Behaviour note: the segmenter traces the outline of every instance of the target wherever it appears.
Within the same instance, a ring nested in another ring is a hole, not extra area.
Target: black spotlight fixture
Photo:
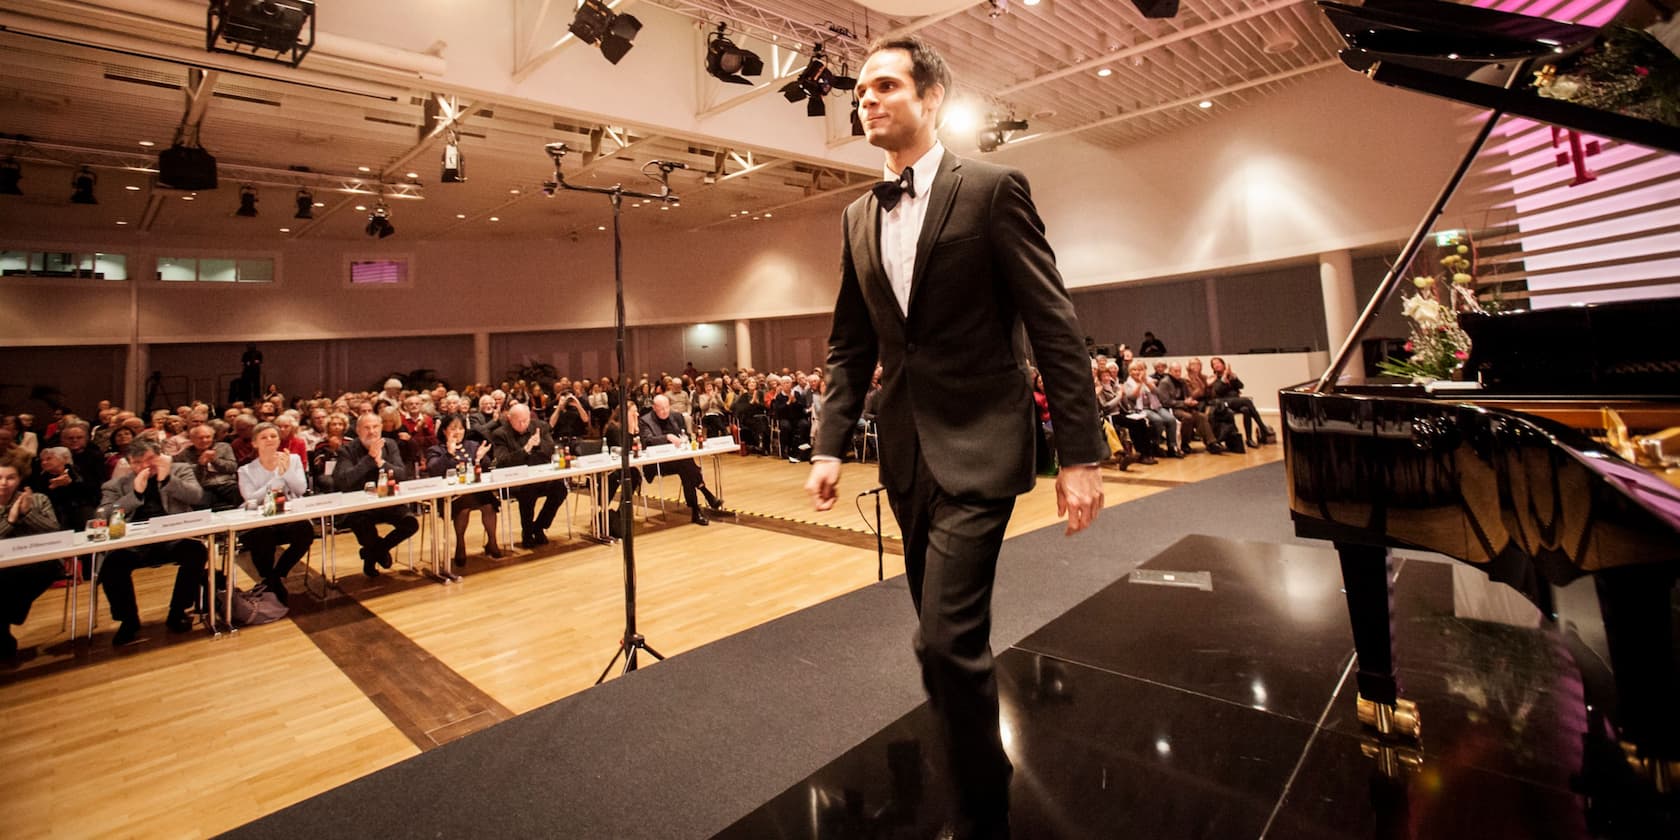
[[[256,189],[249,185],[243,185],[240,190],[239,201],[239,207],[235,212],[235,216],[243,218],[255,218],[258,214],[256,207],[258,198]]]
[[[865,136],[866,133],[861,120],[861,105],[860,101],[854,92],[850,117],[851,136],[858,137]]]
[[[70,202],[74,204],[94,205],[98,203],[94,190],[97,181],[97,177],[88,166],[82,166],[73,177],[72,182],[73,191],[70,197]]]
[[[764,68],[763,60],[755,53],[738,47],[726,36],[726,23],[719,23],[716,31],[708,36],[706,67],[708,73],[723,82],[746,85],[754,84],[746,76],[761,76]]]
[[[384,201],[380,201],[371,212],[365,230],[367,236],[382,239],[391,236],[394,232],[394,227],[389,220],[389,210]]]
[[[458,137],[454,131],[450,131],[442,158],[442,170],[440,178],[441,183],[459,183],[465,181],[462,155],[459,146]]]
[[[795,80],[782,87],[779,92],[790,102],[807,101],[807,115],[811,117],[821,117],[827,114],[823,99],[833,89],[852,91],[856,85],[856,78],[833,73],[821,43],[816,43],[813,48],[811,61]]]
[[[158,154],[156,185],[163,188],[190,191],[206,191],[216,189],[218,185],[217,164],[216,158],[200,146],[178,142]]]
[[[1179,10],[1179,0],[1132,0],[1133,4],[1145,18],[1165,19],[1175,17]]]
[[[304,220],[313,220],[313,194],[307,189],[299,188],[295,200],[296,211],[293,219]]]
[[[206,22],[206,51],[235,54],[297,67],[315,44],[315,0],[209,0]]]
[[[0,163],[0,195],[23,195],[19,185],[21,178],[21,167],[15,159],[8,158]]]
[[[991,122],[980,130],[977,137],[979,150],[984,153],[992,152],[1006,143],[1015,132],[1026,130],[1028,126],[1028,122],[1024,120],[1018,120],[1011,115],[1005,119],[994,118]]]
[[[603,55],[613,64],[617,64],[631,48],[632,42],[642,27],[641,22],[632,15],[615,13],[603,0],[584,0],[576,12],[568,30],[583,42],[592,45],[598,45]]]

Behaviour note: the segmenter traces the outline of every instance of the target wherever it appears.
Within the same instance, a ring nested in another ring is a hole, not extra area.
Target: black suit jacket
[[[1027,357],[1028,347],[1045,382],[1060,461],[1070,464],[1095,463],[1107,457],[1081,331],[1023,175],[1014,169],[959,158],[948,151],[940,162],[917,246],[907,316],[901,310],[882,265],[879,236],[881,212],[872,192],[860,197],[845,210],[842,278],[829,345],[829,380],[816,454],[839,456],[853,431],[878,360],[883,368],[877,415],[881,481],[890,491],[906,492],[914,477],[914,451],[919,445],[929,471],[948,495],[1001,499],[1031,490],[1035,474],[1034,406]]]
[[[496,467],[506,467],[545,464],[551,462],[555,451],[555,443],[547,424],[533,417],[524,434],[515,432],[512,426],[505,420],[489,428],[486,433],[488,443],[492,447],[490,457]],[[540,441],[529,453],[525,452],[524,447],[534,434]]]
[[[339,491],[362,490],[368,482],[377,480],[379,468],[369,451],[358,438],[350,437],[340,449],[332,477],[332,486]],[[405,480],[411,476],[402,459],[397,442],[388,438],[382,438],[380,442],[384,464],[394,470],[400,480]]]

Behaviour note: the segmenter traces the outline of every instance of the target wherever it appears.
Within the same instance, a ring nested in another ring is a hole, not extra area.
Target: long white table
[[[481,481],[463,484],[444,476],[405,481],[394,495],[381,496],[359,490],[308,496],[290,501],[283,513],[268,515],[242,509],[213,512],[196,512],[130,524],[124,537],[94,541],[86,532],[64,531],[0,541],[0,568],[133,548],[180,539],[204,538],[212,541],[212,557],[220,556],[225,585],[221,615],[231,616],[236,539],[239,532],[290,522],[322,520],[324,573],[328,586],[337,582],[332,536],[332,518],[388,506],[427,503],[444,505],[444,519],[434,534],[443,535],[452,522],[451,505],[457,496],[489,491],[505,497],[512,488],[581,477],[591,482],[592,537],[604,542],[611,542],[600,481],[620,467],[620,458],[610,452],[577,458],[571,467],[559,469],[549,465],[506,467],[485,473]],[[731,437],[709,439],[700,450],[666,445],[652,447],[632,457],[631,466],[639,468],[712,455],[718,494],[722,493],[721,456],[739,451]],[[445,540],[435,535],[429,547],[433,576],[444,583],[458,580]],[[71,637],[76,636],[79,574],[71,576]],[[216,598],[209,599],[207,622],[215,637],[222,635],[223,627],[217,620]],[[89,594],[89,637],[94,631],[97,590]],[[214,550],[216,541],[224,542],[220,552]],[[229,620],[227,632],[238,632]]]

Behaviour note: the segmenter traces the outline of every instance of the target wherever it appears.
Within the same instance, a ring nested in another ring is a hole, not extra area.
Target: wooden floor
[[[613,653],[624,623],[620,549],[567,539],[557,523],[552,545],[492,561],[475,554],[482,540],[475,517],[463,581],[443,586],[399,566],[373,582],[361,576],[352,538],[340,536],[341,588],[323,603],[303,594],[303,570],[290,578],[294,617],[213,640],[207,633],[171,634],[161,626],[174,569],[146,569],[134,575],[148,641],[119,651],[109,648],[114,625],[105,611],[94,640],[71,641],[61,627],[64,590],[52,590],[37,602],[26,625],[14,629],[24,653],[20,663],[0,670],[0,805],[6,838],[122,836],[189,837],[212,835],[506,718],[590,687]],[[820,515],[811,511],[801,488],[809,468],[768,458],[728,456],[723,463],[723,496],[736,517],[719,517],[706,529],[689,524],[673,479],[660,489],[671,495],[662,518],[657,500],[637,536],[639,628],[661,653],[672,656],[862,587],[877,579],[873,533],[850,499],[876,485],[874,465],[845,465],[839,506]],[[1198,455],[1122,472],[1104,468],[1106,506],[1122,504],[1172,487],[1280,458],[1278,446],[1241,455]],[[1051,480],[1019,501],[1008,531],[1013,536],[1057,521]],[[889,541],[885,575],[904,570],[896,540]],[[897,528],[883,503],[885,534],[896,538]],[[588,505],[577,506],[575,527],[581,531]]]

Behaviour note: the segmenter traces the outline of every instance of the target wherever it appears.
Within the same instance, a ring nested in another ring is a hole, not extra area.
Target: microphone
[[[667,171],[678,169],[686,170],[689,168],[685,163],[679,162],[671,162],[654,160],[650,162]]]
[[[878,487],[859,493],[856,497],[861,498],[866,496],[878,494],[884,491],[884,486],[876,486]]]
[[[553,159],[557,162],[570,150],[565,142],[553,142],[545,145],[545,152]]]

